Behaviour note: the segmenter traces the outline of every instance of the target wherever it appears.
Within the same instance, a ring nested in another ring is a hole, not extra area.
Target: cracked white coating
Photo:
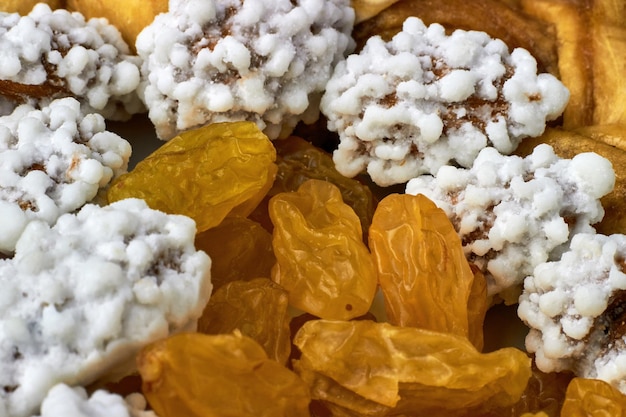
[[[581,153],[570,160],[558,157],[550,145],[542,144],[534,149],[533,153],[525,157],[501,155],[495,148],[484,148],[478,155],[471,168],[441,167],[435,175],[423,175],[409,181],[405,189],[408,194],[425,194],[447,213],[461,239],[466,257],[480,268],[487,278],[489,295],[520,287],[525,277],[532,273],[536,265],[559,257],[575,234],[594,231],[592,226],[603,218],[604,210],[599,199],[611,191],[615,182],[615,174],[610,161],[594,153]],[[515,302],[518,294],[513,291],[515,299],[506,301]]]
[[[0,13],[0,90],[3,109],[10,108],[12,104],[29,103],[42,108],[53,99],[70,96],[78,99],[85,113],[96,112],[111,120],[127,120],[131,115],[146,110],[137,93],[140,77],[140,59],[131,53],[118,30],[104,19],[85,19],[83,15],[63,9],[51,10],[47,4],[40,3],[27,15]]]
[[[147,403],[143,395],[136,392],[125,397],[99,389],[89,394],[84,387],[72,387],[61,383],[54,386],[48,393],[42,404],[40,413],[37,417],[151,417],[157,417],[153,410],[146,410]]]
[[[120,377],[133,371],[135,357],[140,347],[178,331],[194,329],[212,290],[210,275],[211,260],[204,252],[195,250],[195,223],[188,217],[168,214],[150,209],[142,199],[126,199],[104,207],[88,204],[77,213],[62,215],[53,227],[42,221],[31,222],[18,241],[13,259],[0,260],[0,408],[0,417],[26,417],[34,414],[50,388],[59,383],[75,386],[86,386],[105,377]]]
[[[377,185],[385,186],[402,183],[421,174],[434,174],[442,165],[453,164],[469,167],[481,149],[490,146],[505,154],[511,153],[524,137],[541,135],[547,121],[555,119],[562,113],[569,98],[569,90],[551,74],[537,74],[536,60],[524,49],[518,48],[510,52],[502,40],[492,39],[484,32],[456,30],[449,37],[440,24],[425,25],[419,18],[411,17],[404,22],[402,31],[387,43],[378,36],[371,37],[360,53],[351,55],[336,66],[321,102],[321,111],[328,119],[328,128],[339,133],[340,143],[333,156],[337,169],[349,178],[366,171]]]
[[[252,120],[272,139],[288,135],[299,120],[314,122],[319,116],[319,99],[335,64],[354,48],[351,32],[354,21],[354,11],[347,0],[248,0],[244,2],[237,0],[195,0],[189,1],[171,0],[169,6],[169,12],[156,17],[154,21],[139,34],[136,43],[137,53],[143,58],[141,95],[149,111],[149,116],[160,139],[168,140],[181,131],[214,122]]]
[[[10,254],[26,225],[33,220],[42,220],[52,225],[60,215],[73,211],[95,198],[100,190],[105,189],[112,179],[126,172],[131,152],[131,145],[115,133],[107,131],[103,117],[98,114],[83,114],[78,101],[72,97],[55,100],[41,110],[26,104],[17,107],[10,115],[0,116],[0,219],[0,253]]]
[[[616,234],[608,236],[600,234],[587,233],[574,236],[570,248],[559,260],[540,264],[524,282],[524,290],[519,300],[518,315],[530,328],[525,341],[527,351],[533,353],[538,368],[545,372],[570,371],[580,377],[604,380],[626,394],[626,340],[624,332],[624,322],[626,311],[626,235]]]

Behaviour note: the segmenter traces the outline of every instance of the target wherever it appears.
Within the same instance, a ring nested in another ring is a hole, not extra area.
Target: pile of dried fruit
[[[197,331],[179,333],[144,347],[137,356],[137,373],[106,387],[115,394],[141,391],[158,417],[191,416],[376,416],[559,416],[626,415],[626,395],[604,381],[576,377],[568,372],[544,373],[535,366],[532,355],[513,346],[484,351],[484,321],[495,299],[487,295],[487,278],[464,256],[463,243],[446,213],[423,195],[412,196],[395,186],[382,188],[365,176],[347,178],[337,171],[330,152],[339,140],[321,121],[314,126],[300,124],[289,138],[272,141],[251,121],[216,123],[178,134],[110,185],[103,204],[131,198],[143,198],[152,209],[191,217],[197,223],[196,247],[210,255],[213,293],[200,318]],[[570,100],[561,118],[551,123],[542,136],[524,139],[514,153],[525,157],[540,143],[549,143],[560,157],[567,158],[592,150],[610,161],[616,174],[614,190],[601,199],[606,216],[595,228],[600,233],[626,233],[623,198],[626,190],[626,3],[621,0],[494,0],[437,2],[430,0],[355,0],[357,23],[352,33],[359,50],[374,34],[390,40],[408,16],[443,25],[448,32],[456,29],[479,30],[504,41],[511,48],[524,47],[536,58],[538,69],[558,77],[569,88]],[[142,2],[131,2],[131,7],[67,0],[68,9],[81,11],[87,16],[105,16],[122,29],[123,38],[133,47],[135,37],[157,12],[166,10],[166,1],[152,1],[130,25],[126,24]],[[599,320],[615,333],[623,330],[623,289],[610,300],[611,309]],[[154,415],[141,406],[125,415],[136,417]],[[164,261],[153,268],[166,271],[168,251],[164,249]],[[386,95],[387,105],[396,104],[397,97]],[[9,325],[0,320],[0,331],[8,331]],[[231,13],[245,2],[233,1]],[[11,417],[0,404],[0,417]],[[16,387],[0,386],[6,395]],[[184,0],[171,0],[180,7]]]

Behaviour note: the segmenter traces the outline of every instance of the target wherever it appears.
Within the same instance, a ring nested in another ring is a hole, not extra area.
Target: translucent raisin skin
[[[362,232],[359,218],[350,207],[343,202],[339,189],[329,182],[318,180],[308,180],[300,186],[297,192],[281,193],[270,199],[269,212],[274,225],[273,236],[273,248],[277,261],[272,271],[272,279],[289,291],[290,305],[318,317],[347,320],[364,314],[368,311],[374,297],[377,285],[376,272],[372,257],[362,239]]]
[[[475,275],[465,257],[459,237],[445,213],[424,195],[390,194],[379,202],[370,228],[369,245],[376,261],[380,285],[385,298],[386,311],[389,322],[396,325],[418,327],[470,337],[471,332],[472,342],[480,349],[483,343],[482,324],[487,307],[486,284],[483,277],[479,272]]]
[[[233,281],[221,287],[213,293],[198,323],[198,331],[207,334],[222,334],[231,333],[238,329],[244,335],[250,337],[262,345],[268,356],[280,363],[286,363],[291,351],[290,325],[290,317],[288,313],[288,292],[267,278],[257,278],[249,281]]]
[[[626,396],[614,387],[606,382],[599,380],[581,378],[577,377],[572,379],[567,388],[565,399],[561,412],[561,416],[574,417],[583,417],[626,416]]]
[[[274,183],[268,194],[268,198],[281,192],[296,191],[306,181],[310,179],[317,179],[327,181],[337,186],[341,192],[343,201],[353,209],[360,219],[364,235],[367,234],[376,204],[376,200],[368,186],[355,179],[348,178],[342,175],[336,170],[330,154],[299,137],[293,136],[286,139],[273,142],[277,152],[277,158],[278,172]],[[271,230],[271,224],[266,206],[260,205],[256,211],[252,214],[252,218],[265,225]]]
[[[270,277],[271,269],[275,262],[272,246],[272,235],[259,224],[247,218],[236,216],[228,216],[220,224],[197,235],[195,240],[196,248],[204,251],[212,258],[211,277],[214,292],[223,285],[238,280],[249,280],[260,277]]]
[[[107,193],[108,202],[112,202],[131,197],[144,199],[151,208],[174,214],[187,215],[195,220],[199,232],[218,225],[230,212],[246,217],[255,208],[271,187],[277,171],[275,150],[270,140],[251,122],[230,122],[213,124],[185,132],[167,142],[135,167],[132,171],[119,177],[111,186]]]
[[[301,352],[301,358],[294,363],[294,369],[310,386],[313,399],[320,402],[335,415],[350,416],[420,416],[424,415],[451,416],[465,415],[480,416],[493,407],[507,407],[517,402],[524,391],[531,374],[531,359],[523,352],[514,348],[504,348],[494,352],[482,354],[464,337],[412,327],[401,327],[369,321],[343,321],[315,320],[306,322],[298,332],[293,342]]]
[[[197,417],[220,416],[257,417],[276,417],[309,416],[310,395],[307,387],[297,375],[276,361],[269,359],[260,345],[252,339],[237,333],[225,335],[205,335],[197,333],[183,333],[156,342],[144,348],[137,357],[137,366],[142,379],[142,390],[150,405],[160,417]]]

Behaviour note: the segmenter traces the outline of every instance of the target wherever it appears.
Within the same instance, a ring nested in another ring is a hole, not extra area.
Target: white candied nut
[[[37,417],[120,417],[158,417],[154,411],[146,410],[147,403],[143,395],[136,393],[131,394],[124,398],[119,395],[99,389],[89,395],[84,387],[72,387],[63,383],[59,383],[50,389],[42,403],[40,413]]]
[[[535,355],[538,368],[544,372],[569,371],[580,377],[602,379],[626,394],[626,344],[624,323],[626,318],[626,235],[616,234],[608,236],[594,233],[579,233],[572,238],[570,249],[557,260],[537,265],[533,273],[525,279],[523,292],[519,299],[518,316],[531,328],[526,338],[526,349]]]
[[[0,221],[0,253],[10,254],[14,250],[15,244],[22,231],[31,220],[43,220],[52,225],[61,214],[74,211],[94,198],[100,190],[105,189],[112,179],[126,172],[131,152],[130,144],[115,133],[106,130],[103,117],[98,114],[83,114],[78,101],[73,98],[56,99],[40,110],[28,105],[20,105],[10,115],[0,116]]]
[[[513,152],[524,137],[537,136],[543,132],[547,121],[554,120],[562,113],[569,98],[569,90],[551,74],[537,74],[536,61],[526,50],[518,48],[510,52],[504,43],[482,32],[457,30],[448,36],[440,24],[426,25],[416,17],[410,17],[403,23],[403,30],[387,43],[377,36],[370,38],[359,54],[353,54],[337,65],[321,101],[321,111],[328,119],[328,128],[339,133],[340,142],[333,155],[336,167],[342,174],[351,177],[366,171],[377,185],[385,186],[402,183],[421,174],[434,174],[441,166],[449,164],[470,167],[481,149],[490,146],[505,154]]]
[[[406,189],[407,194],[424,194],[445,210],[461,239],[467,259],[481,269],[487,278],[489,294],[493,295],[520,286],[526,276],[530,275],[538,264],[558,258],[576,233],[594,231],[593,226],[605,215],[599,198],[613,190],[615,175],[610,161],[594,153],[579,154],[570,160],[558,157],[549,145],[541,144],[527,157],[501,155],[495,148],[486,148],[480,151],[471,168],[441,167],[435,176],[423,175],[408,181]]]
[[[118,30],[104,19],[91,19],[87,21],[81,14],[61,9],[53,10],[46,4],[40,3],[27,15],[0,13],[0,79],[6,83],[0,91],[4,97],[3,108],[11,101],[18,104],[26,102],[43,108],[50,100],[63,97],[74,97],[79,100],[84,113],[100,113],[107,119],[126,120],[133,114],[146,110],[137,93],[140,80],[140,58],[131,53]]]
[[[126,199],[104,207],[88,204],[75,214],[64,214],[52,228],[44,222],[36,221],[29,224],[17,244],[15,256],[11,259],[0,260],[0,357],[0,407],[9,417],[26,417],[34,414],[50,388],[60,383],[76,386],[86,386],[107,377],[119,377],[133,371],[135,356],[144,345],[179,331],[193,330],[211,293],[210,258],[204,252],[194,249],[195,223],[188,217],[168,214],[150,209],[142,199]]]
[[[195,0],[189,1],[171,0],[168,13],[161,14],[138,35],[136,43],[137,53],[143,60],[140,94],[149,111],[149,116],[160,139],[168,140],[182,131],[214,122],[250,120],[254,122],[272,139],[287,136],[299,121],[313,122],[319,117],[319,100],[335,65],[354,49],[351,33],[354,21],[354,12],[348,0],[247,0],[243,2],[236,0]]]

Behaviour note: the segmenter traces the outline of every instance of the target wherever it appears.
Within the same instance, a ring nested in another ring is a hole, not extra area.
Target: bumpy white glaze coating
[[[289,134],[297,122],[304,119],[310,122],[317,120],[319,99],[335,64],[352,50],[354,42],[350,35],[354,20],[354,12],[347,0],[261,0],[189,1],[171,0],[168,13],[157,16],[154,22],[142,31],[135,42],[138,53],[144,60],[142,70],[143,80],[141,93],[159,137],[167,140],[181,131],[213,122],[249,120],[254,121],[272,139]]]
[[[98,114],[82,114],[78,100],[72,98],[54,100],[47,106],[40,110],[28,105],[20,105],[9,115],[0,117],[0,220],[0,252],[11,253],[19,236],[30,221],[43,220],[52,225],[60,215],[74,211],[94,198],[100,190],[106,188],[112,179],[126,172],[131,152],[131,145],[115,133],[106,130],[104,118]]]
[[[88,21],[79,13],[71,13],[63,9],[51,10],[48,5],[40,3],[27,15],[0,13],[0,80],[45,87],[43,93],[35,97],[23,93],[12,97],[6,96],[2,99],[4,108],[12,102],[25,102],[42,107],[53,99],[70,96],[78,99],[85,113],[98,112],[108,119],[125,120],[131,115],[145,109],[136,92],[140,79],[140,60],[137,56],[131,55],[118,30],[104,19],[92,19]],[[9,84],[0,86],[0,92],[13,91]]]
[[[536,267],[533,274],[525,279],[523,293],[519,300],[518,315],[531,328],[526,338],[526,349],[535,354],[536,362],[539,369],[546,372],[569,370],[582,377],[600,379],[610,383],[626,394],[626,340],[624,332],[624,323],[626,311],[626,235],[579,234],[573,237],[569,251],[563,254],[560,260],[541,264]]]
[[[41,221],[31,222],[18,241],[14,258],[0,261],[0,409],[0,416],[23,417],[33,415],[51,387],[61,382],[74,386],[85,386],[101,378],[120,372],[132,373],[136,352],[146,344],[181,330],[192,330],[212,291],[209,256],[194,248],[195,224],[190,218],[162,213],[148,208],[143,200],[128,199],[106,206],[86,205],[78,213],[62,215],[53,227]]]
[[[132,394],[123,399],[120,395],[110,393],[104,390],[98,390],[89,395],[83,387],[73,387],[60,383],[51,388],[41,405],[41,413],[36,417],[153,417],[157,417],[156,413],[146,409],[146,399],[139,393]]]
[[[509,53],[506,45],[482,32],[457,30],[447,37],[442,26],[435,23],[427,27],[415,17],[405,20],[402,31],[389,42],[385,42],[379,37],[370,38],[361,52],[338,64],[322,98],[321,110],[328,119],[328,128],[340,134],[340,144],[334,155],[335,167],[349,178],[366,171],[378,185],[385,186],[404,182],[424,173],[434,174],[442,165],[454,164],[469,168],[481,148],[491,146],[506,154],[511,153],[524,137],[541,135],[547,121],[557,118],[563,111],[570,93],[558,79],[549,74],[537,74],[536,60],[525,50],[519,48]]]
[[[519,285],[540,263],[558,258],[576,233],[593,231],[592,225],[602,219],[604,212],[599,199],[612,190],[616,178],[611,163],[595,153],[582,153],[570,160],[558,157],[549,145],[543,144],[536,147],[531,155],[524,157],[502,155],[494,148],[483,148],[470,169],[445,166],[439,169],[436,176],[424,175],[407,182],[406,192],[410,194],[424,194],[445,210],[462,240],[464,250],[469,261],[475,263],[487,276],[489,294],[495,294]]]

